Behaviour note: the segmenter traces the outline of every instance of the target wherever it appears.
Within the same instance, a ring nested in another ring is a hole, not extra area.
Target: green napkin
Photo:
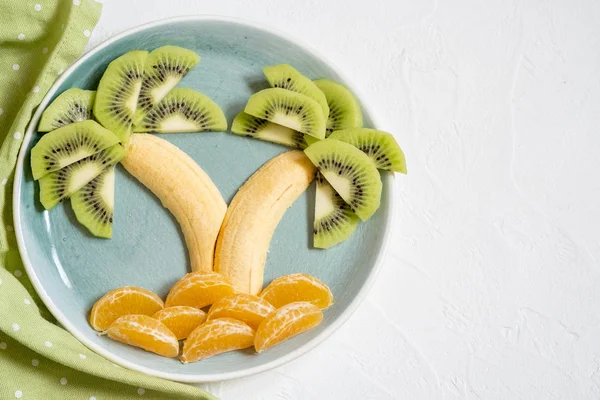
[[[0,150],[0,205],[3,219],[0,225],[0,283],[0,399],[68,400],[73,399],[91,400],[144,398],[151,399],[216,399],[196,388],[151,377],[119,367],[87,349],[65,330],[54,324],[54,320],[39,299],[26,275],[17,249],[12,220],[12,181],[17,155],[26,129],[33,112],[57,77],[80,55],[98,20],[102,5],[94,0],[0,0],[0,132],[2,143]]]

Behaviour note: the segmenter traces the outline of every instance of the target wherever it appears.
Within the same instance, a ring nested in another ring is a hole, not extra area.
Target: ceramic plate
[[[206,382],[250,375],[282,364],[306,352],[328,336],[345,321],[365,294],[381,259],[390,219],[392,199],[392,176],[385,173],[381,209],[366,223],[362,223],[349,240],[326,251],[311,248],[314,199],[314,184],[287,211],[274,234],[266,264],[265,284],[282,275],[300,272],[311,274],[325,282],[332,290],[337,303],[326,311],[324,321],[318,328],[296,337],[258,356],[249,351],[223,354],[204,361],[185,365],[174,359],[165,358],[98,336],[87,322],[90,309],[96,300],[108,291],[126,285],[140,286],[152,290],[164,298],[171,286],[189,270],[186,248],[177,223],[156,197],[121,167],[117,167],[113,240],[96,239],[77,223],[69,204],[61,204],[48,212],[40,205],[38,184],[32,180],[29,156],[31,148],[41,136],[35,129],[42,111],[54,98],[68,88],[95,89],[108,63],[122,54],[135,49],[151,50],[162,45],[176,45],[195,50],[203,60],[182,81],[179,86],[193,88],[211,97],[222,107],[230,124],[252,93],[267,87],[262,71],[263,66],[288,62],[310,78],[329,78],[351,86],[320,55],[280,33],[246,22],[215,17],[187,17],[151,23],[128,31],[109,40],[88,53],[65,72],[48,93],[31,123],[20,154],[14,185],[14,216],[19,248],[28,273],[42,299],[59,322],[89,348],[120,365],[152,375],[184,382]],[[277,145],[224,133],[162,134],[161,136],[187,153],[209,174],[228,203],[248,177],[267,161],[287,149]],[[373,126],[372,116],[364,106],[365,126]]]

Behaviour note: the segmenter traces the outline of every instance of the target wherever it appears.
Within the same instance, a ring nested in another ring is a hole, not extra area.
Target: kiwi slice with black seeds
[[[244,111],[248,114],[252,115],[309,135],[319,138],[325,138],[325,119],[323,115],[322,109],[316,101],[305,95],[288,90],[279,88],[270,88],[257,92],[250,97]]]
[[[119,139],[115,134],[99,125],[96,121],[88,120],[87,121],[77,122],[59,128],[43,136],[33,148],[31,151],[31,163],[33,178],[37,180],[50,173],[58,170],[89,156],[118,143]]]
[[[112,131],[120,138],[123,143],[127,142],[131,133],[131,129],[144,74],[144,66],[148,55],[147,51],[134,50],[127,53],[114,60],[109,64],[100,81],[98,87],[93,111],[96,118],[104,127]]]
[[[316,178],[316,187],[315,210],[314,231],[313,243],[315,247],[324,249],[329,248],[347,239],[354,232],[361,219],[354,213],[350,207],[341,197],[326,180],[321,173],[317,173]]]
[[[95,237],[111,238],[114,212],[114,196],[115,174],[115,167],[113,166],[106,169],[99,175],[73,194],[70,199],[73,210],[78,221],[90,231]]]
[[[242,111],[234,119],[232,125],[231,132],[238,135],[249,137],[282,145],[294,148],[304,149],[307,145],[303,134],[287,127],[262,119],[249,115]]]
[[[316,86],[314,82],[305,76],[288,64],[281,64],[263,68],[263,72],[271,87],[278,88],[282,88],[303,94],[315,100],[322,108],[324,118],[327,119],[329,114],[329,108],[326,97],[320,89]]]
[[[177,88],[170,91],[159,104],[155,106],[142,122],[134,127],[134,132],[148,132],[169,133],[190,132],[223,131],[227,130],[227,121],[222,110],[215,102],[205,95],[192,89],[181,88]]]
[[[328,136],[334,131],[349,128],[355,128],[362,127],[363,121],[362,112],[358,101],[351,91],[344,86],[336,82],[326,79],[314,80],[315,85],[324,93],[330,110],[328,120],[327,118],[326,136]]]
[[[44,111],[41,117],[38,127],[38,132],[49,132],[56,129],[74,122],[89,120],[93,119],[93,107],[96,95],[96,91],[84,90],[77,88],[71,88],[60,94]]]
[[[407,173],[405,156],[402,150],[393,136],[389,133],[373,129],[365,128],[351,128],[347,129],[335,131],[328,137],[348,143],[356,147],[371,157],[379,169],[390,170],[405,174]]]
[[[106,169],[114,165],[122,159],[126,154],[125,150],[122,146],[117,144],[47,175],[43,177],[39,180],[40,186],[40,201],[45,208],[49,210],[66,198],[70,197],[74,193],[99,175]]]
[[[334,189],[361,219],[365,221],[375,213],[380,204],[382,185],[380,174],[371,158],[355,147],[347,143],[332,139],[325,139],[317,142],[306,148],[304,152]]]
[[[190,50],[176,46],[162,46],[152,51],[148,56],[144,69],[144,75],[138,101],[138,105],[135,114],[133,124],[137,126],[145,117],[181,80],[200,60],[200,57],[194,52]]]

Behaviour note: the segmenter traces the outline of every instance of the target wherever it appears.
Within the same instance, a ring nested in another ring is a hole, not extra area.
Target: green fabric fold
[[[129,399],[141,396],[148,399],[203,399],[212,400],[216,398],[194,387],[151,377],[119,367],[89,350],[56,323],[37,295],[26,274],[17,248],[12,215],[12,183],[16,161],[26,128],[36,108],[54,82],[81,54],[100,16],[101,4],[93,0],[0,0],[0,134],[2,142],[0,149],[0,205],[3,220],[0,228],[0,288],[0,399],[87,399],[91,400],[112,399]]]

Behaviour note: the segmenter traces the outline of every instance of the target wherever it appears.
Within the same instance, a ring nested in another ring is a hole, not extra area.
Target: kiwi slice
[[[351,91],[344,86],[340,84],[327,79],[314,80],[314,84],[325,94],[330,111],[327,121],[326,136],[328,136],[334,131],[349,128],[355,128],[362,127],[363,121],[362,112],[358,101]]]
[[[227,129],[227,121],[222,110],[215,102],[205,95],[192,89],[182,88],[177,88],[170,91],[160,103],[156,105],[140,124],[136,125],[133,130],[137,133],[146,132],[170,133],[187,132],[224,131]]]
[[[144,75],[133,122],[136,125],[143,121],[145,117],[181,80],[200,60],[200,57],[193,51],[176,46],[163,46],[152,51],[148,56],[144,69]]]
[[[31,166],[34,179],[37,180],[46,175],[118,143],[119,139],[115,134],[99,125],[97,122],[90,120],[70,124],[55,130],[43,136],[31,151]]]
[[[47,175],[39,180],[40,186],[40,200],[43,206],[48,210],[52,208],[65,198],[67,198],[103,172],[107,168],[119,162],[125,155],[125,149],[121,146],[117,144],[108,148]]]
[[[324,118],[327,119],[329,114],[329,108],[326,97],[323,93],[315,84],[312,80],[303,75],[290,65],[286,64],[263,67],[263,72],[271,87],[278,88],[282,88],[303,94],[315,100],[322,108]]]
[[[307,145],[303,134],[287,127],[249,115],[242,111],[234,118],[231,130],[234,134],[255,138],[261,140],[279,144],[294,148],[304,149]]]
[[[316,174],[316,195],[315,206],[314,237],[313,239],[315,247],[325,249],[333,246],[347,239],[354,232],[360,221],[360,219],[320,173]]]
[[[342,141],[350,144],[356,147],[372,158],[378,169],[391,170],[405,174],[407,173],[405,155],[393,136],[389,133],[373,129],[363,128],[350,128],[348,129],[334,131],[330,136],[330,138]]]
[[[380,205],[382,186],[380,174],[371,158],[355,147],[347,143],[332,139],[325,139],[317,142],[306,148],[304,152],[334,189],[361,219],[365,221],[373,215]]]
[[[93,119],[93,106],[95,99],[96,91],[84,90],[77,88],[71,88],[60,94],[45,110],[42,115],[38,128],[38,132],[48,132],[61,127],[75,122]]]
[[[114,208],[115,167],[111,166],[105,170],[99,175],[73,194],[70,199],[73,210],[78,221],[90,231],[95,237],[112,238],[112,228]]]
[[[319,138],[325,138],[325,119],[321,108],[317,102],[305,95],[284,89],[278,88],[270,88],[258,92],[251,96],[244,110],[246,113],[312,136]]]
[[[124,144],[128,141],[142,83],[144,66],[149,52],[136,50],[127,53],[112,61],[108,66],[99,83],[93,112],[96,118],[104,127],[114,132]]]

